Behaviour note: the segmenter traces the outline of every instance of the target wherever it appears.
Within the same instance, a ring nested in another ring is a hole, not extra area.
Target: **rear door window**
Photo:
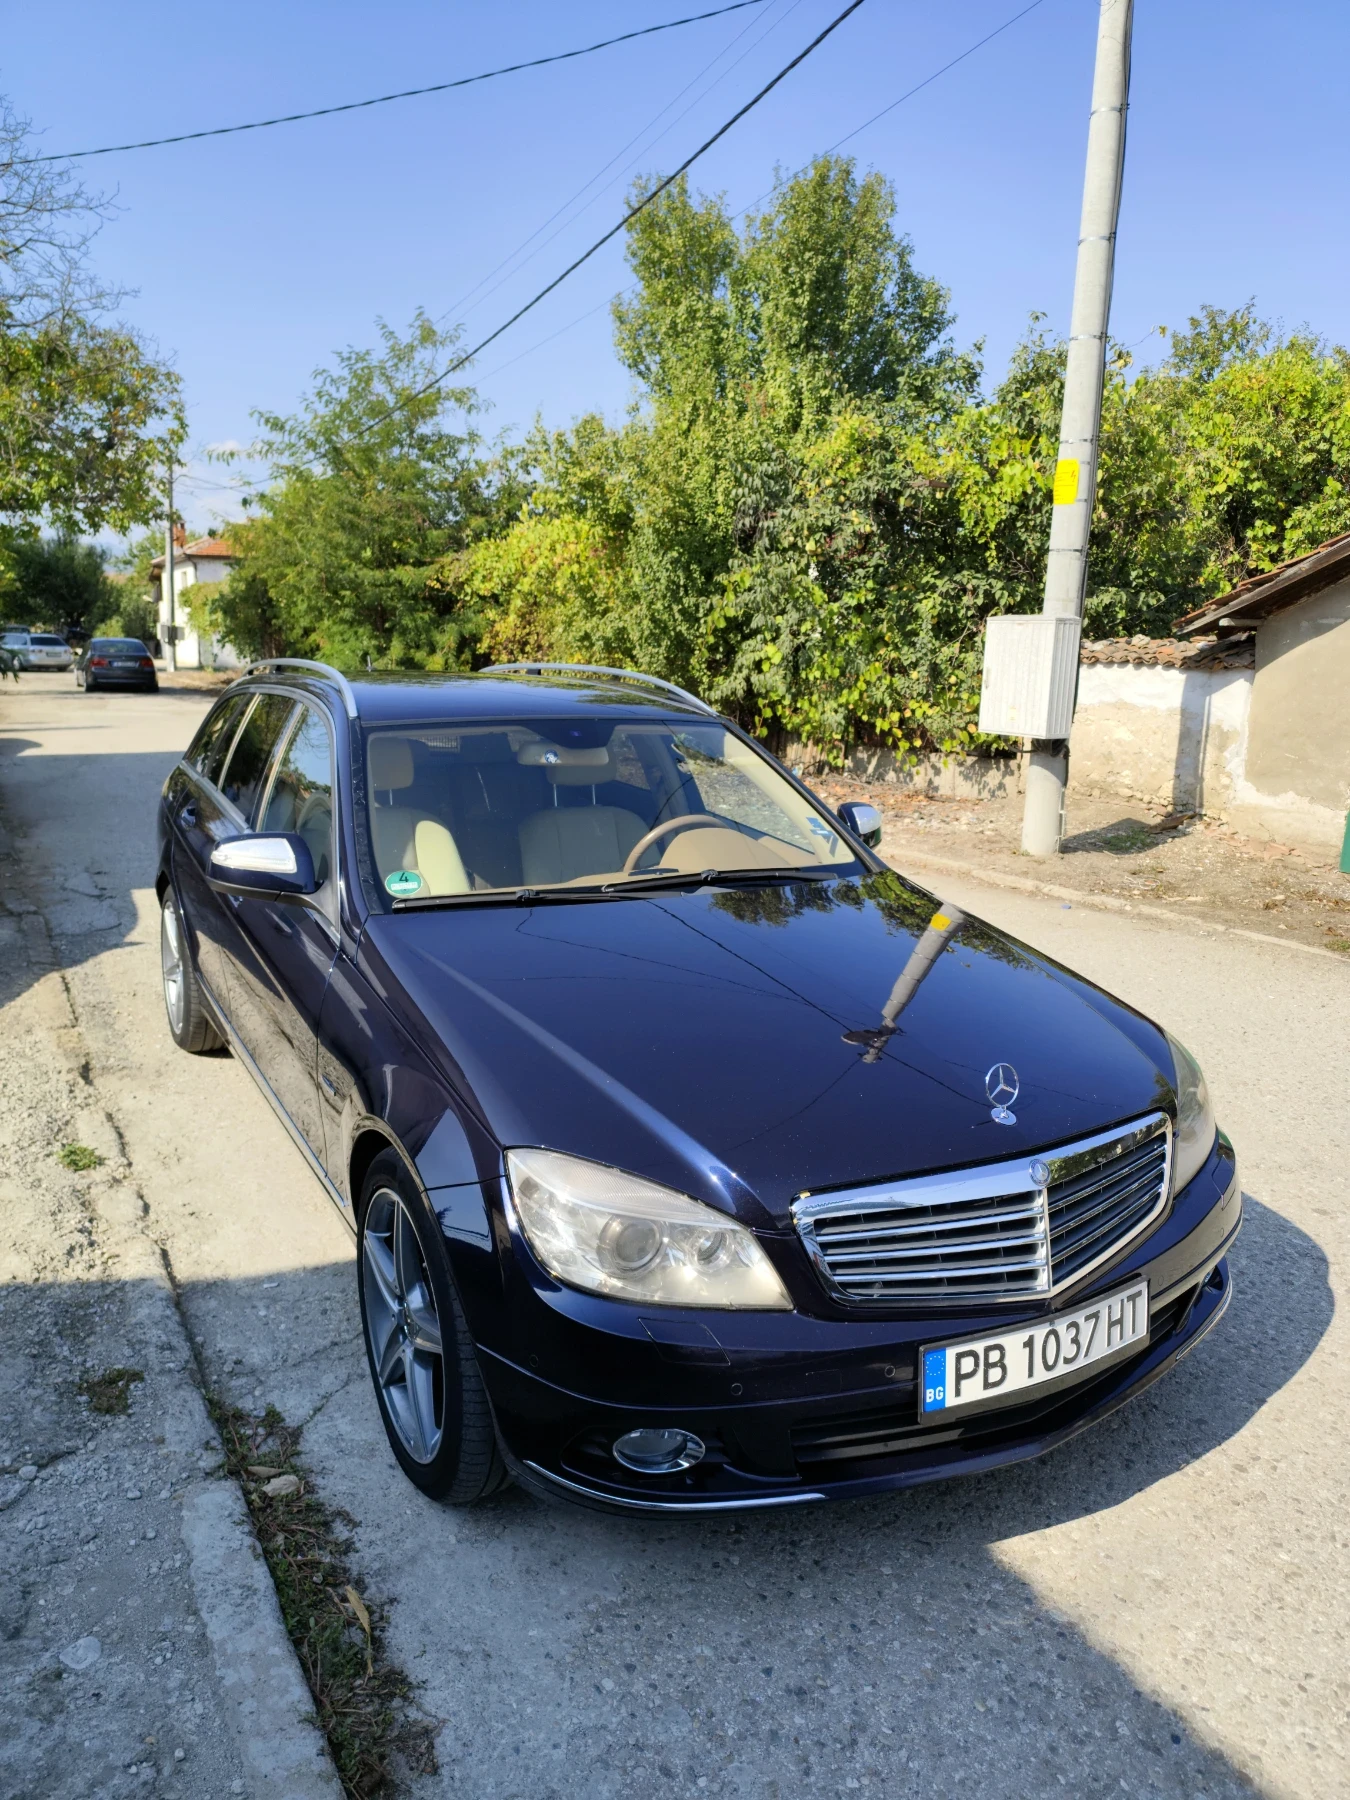
[[[186,761],[207,781],[216,782],[240,720],[250,697],[246,694],[237,694],[224,700],[208,715],[189,748]]]
[[[235,740],[224,769],[217,784],[224,795],[250,823],[266,785],[266,779],[274,752],[296,705],[293,699],[284,695],[265,693],[256,699]]]

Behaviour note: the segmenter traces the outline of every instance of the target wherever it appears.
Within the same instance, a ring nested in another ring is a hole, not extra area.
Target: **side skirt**
[[[347,1200],[333,1182],[255,1061],[242,1043],[216,997],[199,973],[197,977],[214,1017],[234,1056],[245,1067],[297,1146],[310,1169],[355,1237],[355,1226]]]

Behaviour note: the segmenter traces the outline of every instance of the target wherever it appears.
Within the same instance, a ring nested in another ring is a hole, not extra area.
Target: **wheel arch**
[[[347,1167],[348,1192],[351,1200],[353,1224],[359,1229],[361,1221],[361,1191],[372,1163],[384,1150],[394,1150],[424,1198],[428,1198],[425,1185],[421,1180],[414,1162],[402,1145],[384,1123],[368,1118],[360,1122],[353,1133]]]

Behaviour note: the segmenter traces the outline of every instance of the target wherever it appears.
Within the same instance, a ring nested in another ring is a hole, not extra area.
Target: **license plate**
[[[1015,1394],[1026,1394],[1065,1381],[1146,1341],[1149,1333],[1148,1283],[1142,1280],[1047,1321],[996,1334],[924,1348],[921,1352],[921,1414],[929,1416],[996,1405]]]
[[[112,666],[118,668],[134,668],[139,666],[137,659],[119,658],[115,658],[113,662]]]

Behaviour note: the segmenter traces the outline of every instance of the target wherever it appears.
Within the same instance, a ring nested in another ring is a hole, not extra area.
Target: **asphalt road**
[[[864,1792],[1018,1800],[1047,1795],[1328,1796],[1350,1792],[1347,1721],[1350,1698],[1350,1349],[1335,1297],[1348,1269],[1350,970],[1328,957],[986,888],[944,875],[932,885],[1105,984],[1173,1028],[1199,1056],[1242,1166],[1248,1219],[1233,1261],[1237,1297],[1217,1331],[1169,1378],[1096,1430],[1036,1464],[883,1500],[714,1521],[632,1522],[543,1504],[516,1491],[470,1514],[434,1507],[404,1482],[388,1453],[363,1368],[350,1236],[241,1068],[225,1057],[189,1059],[171,1045],[160,1002],[152,855],[154,797],[207,703],[194,695],[84,697],[64,678],[34,676],[0,699],[3,799],[62,957],[99,1090],[113,1111],[212,1381],[238,1401],[307,1420],[306,1449],[324,1493],[351,1512],[365,1585],[391,1602],[393,1646],[442,1725],[439,1775],[416,1784],[419,1796],[789,1796]]]

